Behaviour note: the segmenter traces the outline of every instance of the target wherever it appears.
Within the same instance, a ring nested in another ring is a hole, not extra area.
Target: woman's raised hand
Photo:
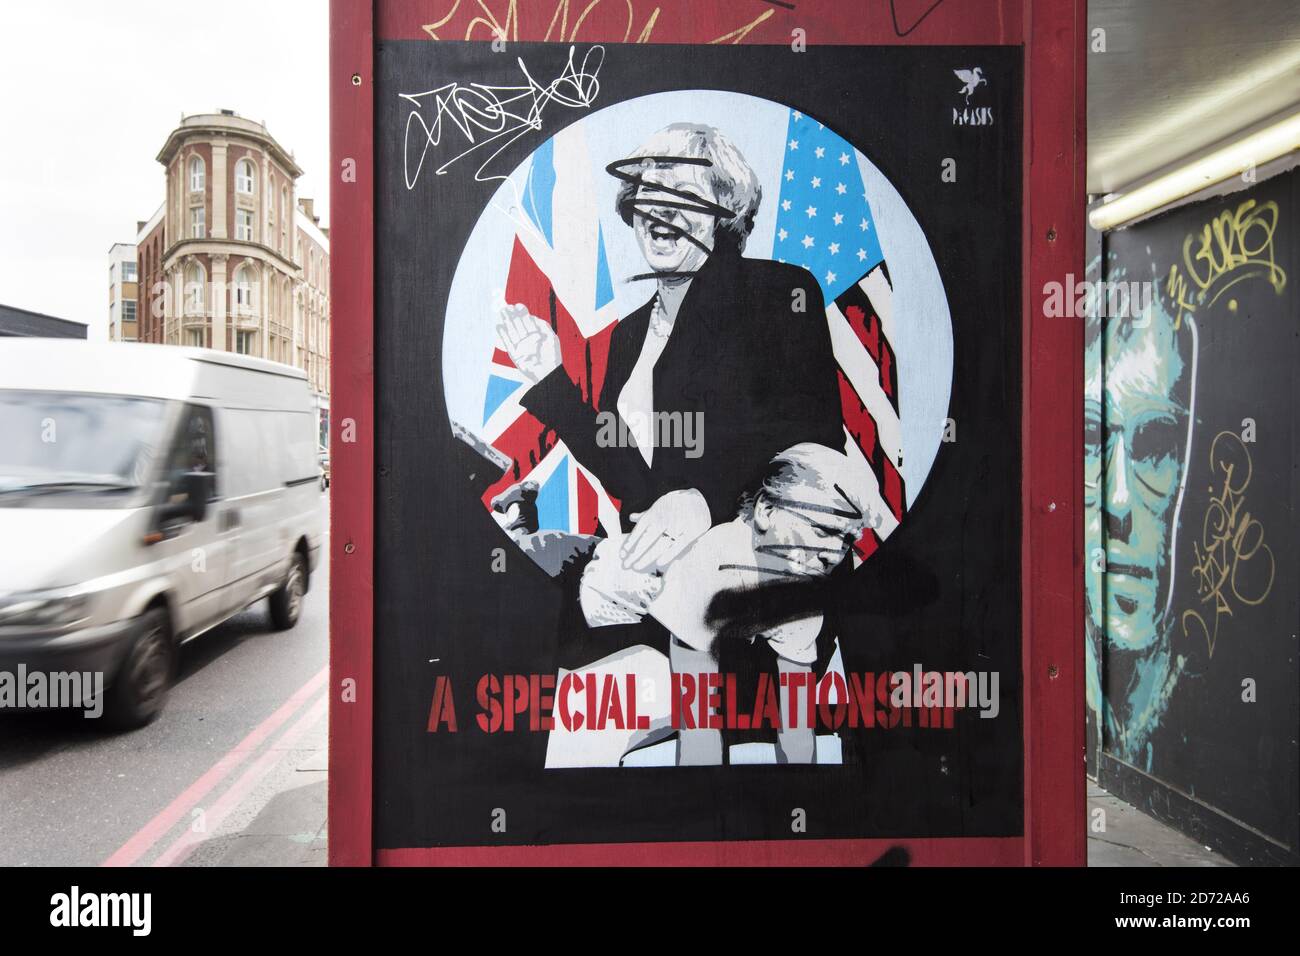
[[[524,304],[503,305],[499,310],[498,334],[507,353],[520,372],[534,385],[563,362],[559,337],[549,324],[530,314]]]

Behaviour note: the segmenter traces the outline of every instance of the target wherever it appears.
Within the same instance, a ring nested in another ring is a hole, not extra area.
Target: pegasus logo
[[[987,84],[987,80],[983,76],[981,67],[965,70],[959,69],[952,72],[965,84],[958,92],[964,96],[968,105],[970,98],[980,84]]]
[[[981,84],[987,85],[988,81],[983,74],[982,68],[975,67],[970,69],[957,69],[952,72],[964,84],[957,92],[964,97],[966,105],[960,109],[953,107],[953,126],[991,126],[994,120],[992,107],[970,107],[970,97]]]

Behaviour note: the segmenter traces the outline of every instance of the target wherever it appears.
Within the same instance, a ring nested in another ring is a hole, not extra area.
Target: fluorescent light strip
[[[1121,194],[1092,211],[1089,215],[1090,226],[1099,231],[1110,229],[1206,188],[1231,178],[1252,167],[1258,167],[1300,148],[1300,112],[1273,125],[1226,146],[1154,180],[1130,192]]]

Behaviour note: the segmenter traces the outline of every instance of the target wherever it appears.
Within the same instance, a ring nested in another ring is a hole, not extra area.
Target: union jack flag
[[[603,233],[598,217],[586,143],[579,123],[547,141],[534,154],[519,202],[526,217],[517,224],[503,301],[526,306],[532,315],[548,320],[560,338],[564,368],[588,401],[598,404],[605,373],[610,334],[618,317],[613,308],[614,295]],[[592,534],[602,522],[606,528],[618,528],[617,504],[604,490],[598,478],[577,462],[552,431],[518,404],[527,382],[499,345],[491,356],[484,401],[482,438],[512,462],[509,468],[482,496],[488,508],[495,496],[521,480],[530,479],[539,485],[537,501],[539,528]]]

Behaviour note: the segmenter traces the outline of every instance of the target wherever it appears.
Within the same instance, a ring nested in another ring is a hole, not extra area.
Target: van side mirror
[[[181,500],[164,504],[162,509],[161,518],[163,523],[180,518],[186,518],[198,523],[205,519],[209,500],[214,486],[214,475],[210,472],[191,471],[181,476],[175,487],[175,496],[180,496]]]

